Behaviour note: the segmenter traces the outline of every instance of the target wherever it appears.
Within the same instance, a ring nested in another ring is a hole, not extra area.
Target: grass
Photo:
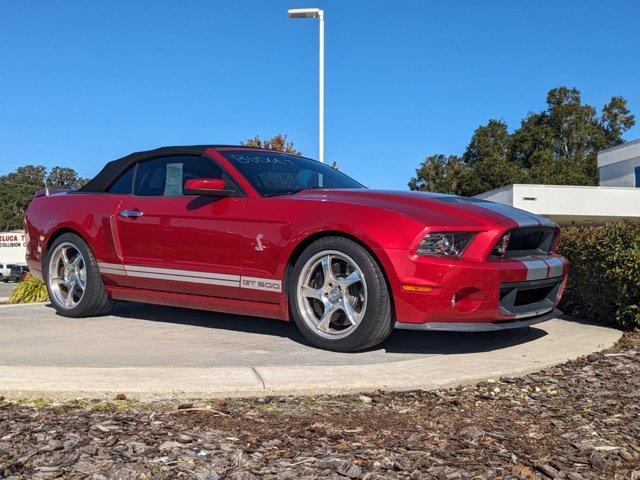
[[[27,276],[24,280],[16,285],[11,294],[8,301],[12,304],[27,303],[40,302],[44,302],[48,300],[48,296],[46,286],[44,282],[31,276]]]

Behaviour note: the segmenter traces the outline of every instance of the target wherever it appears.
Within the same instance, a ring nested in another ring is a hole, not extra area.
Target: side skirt
[[[163,291],[149,290],[106,285],[107,293],[115,300],[120,300],[188,308],[234,314],[254,316],[283,320],[289,320],[283,316],[282,308],[279,304],[275,304],[234,299],[187,294]]]

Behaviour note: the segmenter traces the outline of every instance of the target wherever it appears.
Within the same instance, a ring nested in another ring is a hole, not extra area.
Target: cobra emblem
[[[264,237],[264,235],[262,234],[258,234],[256,237],[256,243],[255,250],[259,252],[260,252],[264,251],[266,247],[262,244],[262,240]]]

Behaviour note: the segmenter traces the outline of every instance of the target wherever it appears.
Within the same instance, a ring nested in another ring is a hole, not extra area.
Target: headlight
[[[421,255],[452,256],[460,256],[476,233],[462,232],[457,232],[453,233],[445,232],[434,232],[426,235],[416,250],[416,254]]]
[[[503,235],[493,249],[490,255],[492,257],[504,257],[507,250],[510,239],[510,233],[506,233],[508,234]]]

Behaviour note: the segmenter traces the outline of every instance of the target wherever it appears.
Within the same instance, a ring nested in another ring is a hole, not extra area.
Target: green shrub
[[[20,303],[43,302],[48,300],[48,295],[45,283],[29,275],[24,278],[24,280],[16,285],[9,298],[9,303]]]
[[[640,326],[640,224],[627,221],[592,227],[570,227],[562,229],[559,252],[570,260],[569,282],[560,308],[570,315],[628,329]]]

